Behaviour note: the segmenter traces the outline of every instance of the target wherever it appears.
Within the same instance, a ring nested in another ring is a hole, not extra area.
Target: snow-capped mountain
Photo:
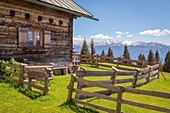
[[[154,42],[148,42],[150,43],[139,41],[130,41],[126,40],[124,41],[114,40],[108,39],[110,40],[106,40],[101,42],[97,42],[96,41],[95,46],[104,46],[108,45],[113,46],[124,46],[126,44],[129,46],[170,46],[170,45],[162,43]],[[78,46],[79,44],[79,46],[83,44],[83,42],[79,42],[81,43],[75,43],[74,46]]]

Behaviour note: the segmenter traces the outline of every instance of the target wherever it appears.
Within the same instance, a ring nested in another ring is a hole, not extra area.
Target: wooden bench
[[[53,68],[53,72],[55,75],[59,74],[64,75],[68,74],[68,69],[70,68],[66,67],[55,67]]]

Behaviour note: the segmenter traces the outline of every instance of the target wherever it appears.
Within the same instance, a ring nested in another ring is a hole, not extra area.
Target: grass
[[[73,103],[66,102],[68,93],[67,86],[69,84],[70,78],[70,74],[63,76],[53,76],[53,80],[50,83],[49,87],[50,91],[49,92],[46,96],[43,96],[41,91],[33,89],[33,91],[29,91],[26,86],[22,87],[20,87],[16,86],[8,81],[0,80],[0,113],[53,113],[93,113],[104,112],[102,111],[93,109],[93,108],[86,107]],[[132,100],[138,102],[146,103],[154,105],[161,105],[159,106],[170,108],[170,100],[168,99],[157,98],[153,97],[149,97],[141,95],[125,93],[122,98]],[[166,81],[161,74],[160,79],[158,79],[154,81],[139,88],[140,89],[153,90],[166,92],[170,93],[170,74],[168,73],[163,73],[166,78]],[[155,111],[149,110],[141,108],[129,106],[128,105],[123,105],[122,110],[122,111],[130,113],[143,113],[147,112],[152,113],[158,113]],[[116,104],[117,103],[113,102],[104,100],[94,98],[96,99],[89,99],[84,101],[89,101],[93,103],[99,104],[105,106],[109,108],[114,108],[115,110]],[[87,65],[81,65],[87,69],[92,70],[110,70],[107,68],[101,67],[100,69]],[[91,77],[93,78],[87,78],[93,80],[100,79],[96,77],[94,77],[96,78]],[[113,94],[110,96],[116,97],[117,95],[118,94]],[[104,79],[109,79],[107,78],[101,78]]]

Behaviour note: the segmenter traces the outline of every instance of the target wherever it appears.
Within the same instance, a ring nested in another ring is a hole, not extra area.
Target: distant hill
[[[96,53],[100,55],[102,51],[103,48],[106,54],[109,46],[110,47],[113,49],[114,55],[115,57],[119,57],[119,56],[123,55],[124,47],[125,44],[129,45],[128,46],[128,50],[129,48],[130,54],[132,59],[138,59],[138,55],[141,53],[143,53],[146,57],[147,58],[150,48],[151,50],[152,48],[153,52],[157,52],[155,51],[158,50],[160,54],[161,60],[163,63],[164,61],[164,59],[168,50],[170,49],[170,45],[156,42],[149,42],[149,43],[138,41],[126,41],[110,40],[106,40],[106,41],[95,43]],[[80,43],[75,43],[74,46],[74,51],[79,51],[81,50],[82,42]],[[90,48],[89,49],[90,51]]]

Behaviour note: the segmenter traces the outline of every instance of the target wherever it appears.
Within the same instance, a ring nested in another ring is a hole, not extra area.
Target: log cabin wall
[[[4,59],[12,57],[16,59],[27,59],[30,61],[34,61],[47,63],[51,62],[55,63],[62,62],[70,62],[71,60],[72,50],[73,18],[77,18],[76,17],[70,14],[63,12],[51,9],[41,6],[29,3],[19,0],[1,0],[0,3],[0,59]],[[43,34],[42,47],[38,47],[20,46],[19,35],[19,28],[25,28],[29,29],[29,28],[42,30]],[[49,41],[45,39],[45,34],[46,32],[50,34],[50,38],[50,43],[46,43],[44,40]]]

